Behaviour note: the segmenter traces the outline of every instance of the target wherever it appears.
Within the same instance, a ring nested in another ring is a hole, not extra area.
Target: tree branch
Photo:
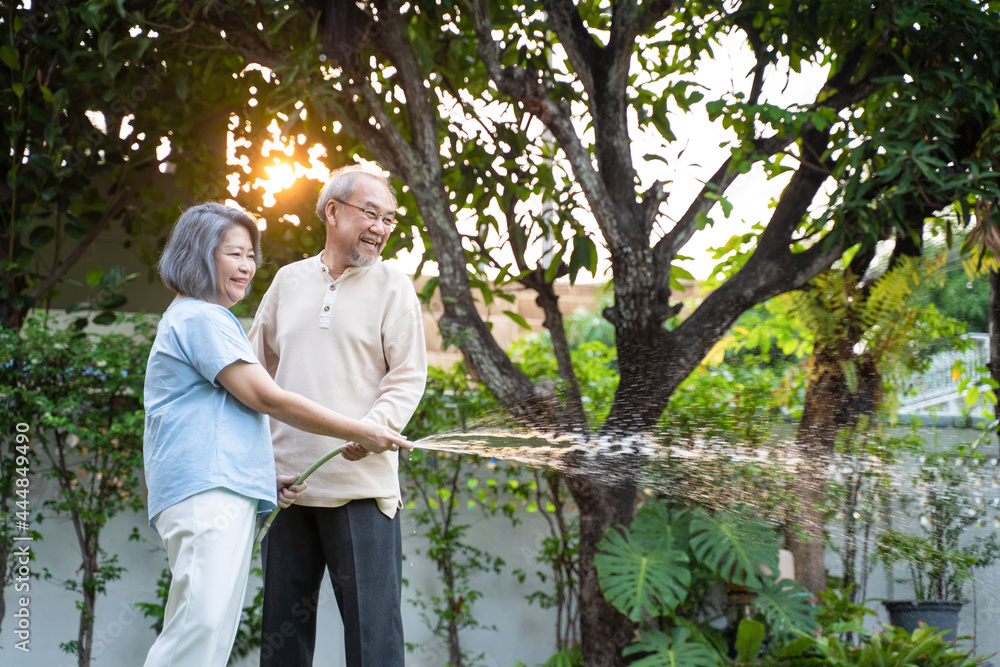
[[[483,0],[470,0],[469,5],[477,38],[477,50],[487,70],[501,92],[520,103],[524,109],[542,121],[550,131],[569,161],[574,174],[590,205],[592,212],[612,253],[623,247],[626,242],[619,230],[612,197],[593,164],[590,154],[579,139],[568,112],[552,100],[539,76],[519,66],[505,67],[501,65],[497,45],[491,34],[491,26]]]
[[[602,58],[604,49],[595,40],[584,24],[575,3],[571,0],[541,0],[551,26],[566,54],[568,61],[578,77],[589,97],[593,99],[596,93],[593,72],[596,63]]]
[[[654,248],[655,261],[660,265],[667,264],[693,236],[697,229],[697,222],[700,215],[705,214],[717,204],[717,198],[709,195],[721,196],[736,178],[739,172],[730,172],[731,158],[727,158],[708,181],[704,185],[692,204],[669,232],[657,242]]]
[[[550,333],[559,375],[565,386],[565,401],[566,419],[571,429],[586,435],[589,431],[584,411],[581,393],[577,376],[573,367],[570,350],[562,314],[558,306],[558,298],[555,293],[553,283],[546,280],[544,268],[540,267],[523,279],[522,283],[535,290],[537,294],[536,302],[545,315],[544,326]]]
[[[407,36],[407,23],[400,11],[398,0],[378,1],[379,11],[377,24],[384,29],[379,36],[378,47],[384,50],[398,72],[400,83],[405,95],[407,112],[410,120],[412,142],[415,148],[426,156],[439,156],[440,146],[437,134],[437,110],[432,104],[424,86],[425,75],[420,66],[420,61]],[[438,160],[427,160],[428,164],[439,164]],[[395,130],[397,126],[391,122],[388,126]]]

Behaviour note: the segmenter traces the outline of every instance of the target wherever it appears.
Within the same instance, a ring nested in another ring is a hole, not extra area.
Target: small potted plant
[[[973,493],[973,488],[989,486],[975,483],[984,473],[984,457],[976,451],[978,443],[959,445],[949,450],[930,453],[920,458],[920,469],[912,475],[913,491],[905,500],[904,506],[918,505],[919,533],[913,534],[891,529],[879,536],[875,557],[889,569],[901,562],[907,565],[915,599],[884,601],[891,623],[912,632],[921,620],[931,626],[951,630],[944,638],[953,639],[963,601],[962,592],[963,584],[974,576],[974,570],[988,566],[1000,559],[1000,547],[994,534],[962,539],[969,528],[983,524],[986,500],[981,494]]]

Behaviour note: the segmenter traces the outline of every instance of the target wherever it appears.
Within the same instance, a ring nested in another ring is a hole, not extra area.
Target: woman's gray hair
[[[326,208],[330,200],[347,200],[353,195],[357,182],[362,178],[371,178],[385,186],[392,200],[394,209],[397,202],[395,191],[383,173],[372,166],[360,165],[350,165],[334,170],[321,192],[317,203],[316,214],[321,221],[326,223]]]
[[[180,294],[215,303],[217,289],[216,278],[215,251],[221,244],[226,233],[236,224],[248,229],[253,246],[255,266],[261,266],[260,232],[254,219],[248,214],[238,209],[214,202],[208,202],[189,207],[179,218],[157,265],[161,278],[168,288]],[[252,283],[248,283],[244,296],[250,295]]]

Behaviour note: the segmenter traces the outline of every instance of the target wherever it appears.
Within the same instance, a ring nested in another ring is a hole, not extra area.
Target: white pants
[[[149,651],[144,667],[226,667],[239,624],[247,583],[254,536],[257,501],[225,489],[217,488],[194,495],[160,512],[153,521],[167,551],[172,580],[165,609],[163,630]]]

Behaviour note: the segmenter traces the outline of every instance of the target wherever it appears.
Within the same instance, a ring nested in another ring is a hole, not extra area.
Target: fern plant
[[[662,499],[645,504],[637,513],[631,527],[608,530],[595,559],[599,582],[608,601],[640,626],[640,635],[625,652],[639,667],[705,667],[748,663],[757,657],[768,638],[775,647],[817,628],[807,592],[792,580],[774,581],[778,566],[778,541],[772,529],[760,519],[736,510],[710,514],[704,510],[675,508]],[[730,586],[740,586],[753,594],[755,611],[739,621],[732,641],[711,624],[727,611],[710,603],[712,595],[691,596],[691,590],[720,592]]]

